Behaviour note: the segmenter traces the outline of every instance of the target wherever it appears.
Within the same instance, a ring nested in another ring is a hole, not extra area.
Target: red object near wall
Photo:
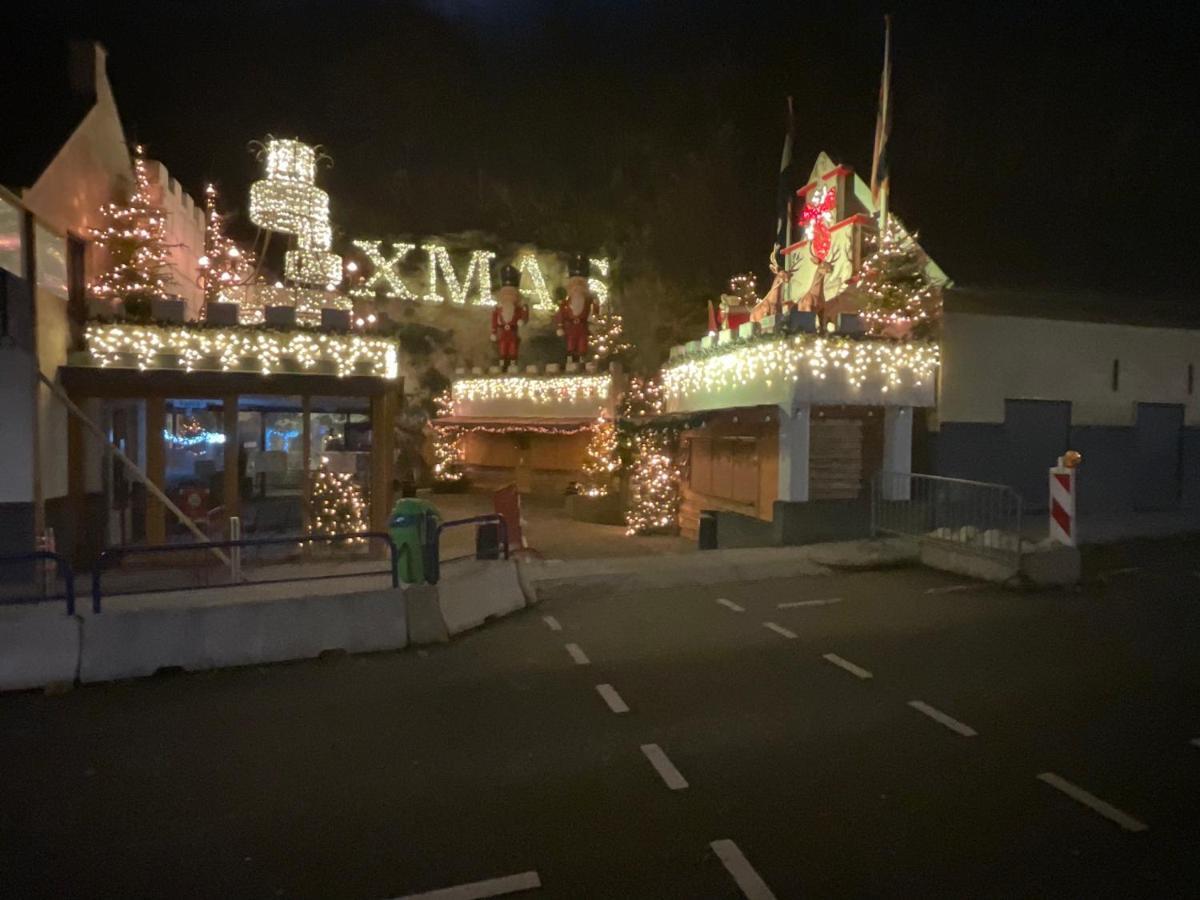
[[[493,497],[494,510],[505,520],[510,550],[523,549],[525,545],[521,524],[522,519],[520,497],[515,484],[510,484],[494,492]]]

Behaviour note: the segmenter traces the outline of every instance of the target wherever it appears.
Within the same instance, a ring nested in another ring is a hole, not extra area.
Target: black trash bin
[[[698,550],[717,550],[717,521],[715,512],[711,510],[705,510],[700,512],[698,534]]]
[[[488,522],[476,526],[476,559],[483,560],[496,560],[500,558],[500,545],[499,524],[495,522]]]

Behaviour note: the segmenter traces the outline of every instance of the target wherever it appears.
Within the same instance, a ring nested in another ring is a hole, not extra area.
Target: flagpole
[[[784,248],[791,246],[792,242],[793,204],[794,195],[790,195],[787,202],[786,212],[787,218],[785,229],[786,238]],[[788,96],[787,100],[788,112],[788,132],[786,140],[789,142],[794,142],[794,102],[792,96]],[[791,154],[795,152],[794,146],[790,148]]]
[[[884,133],[876,135],[876,166],[880,162],[881,151],[887,153],[879,144],[886,144],[889,138],[890,124],[891,36],[891,15],[885,15],[885,40],[883,77],[881,91],[881,114],[880,121],[885,129]],[[888,206],[890,183],[890,160],[886,160],[886,171],[873,173],[873,180],[878,177],[879,234],[881,242],[887,232]]]

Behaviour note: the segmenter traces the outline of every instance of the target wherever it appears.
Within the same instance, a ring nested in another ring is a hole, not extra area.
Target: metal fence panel
[[[393,587],[397,586],[397,547],[387,532],[357,532],[344,534],[309,534],[276,538],[115,547],[103,551],[92,572],[93,610],[100,613],[102,596],[157,593],[215,587],[244,587],[288,582],[377,576],[386,577]],[[235,550],[236,565],[225,565],[213,555],[212,550]],[[387,568],[379,567],[386,558]]]
[[[1020,569],[1022,513],[1022,498],[1006,485],[922,474],[880,471],[872,478],[871,501],[872,534],[889,534],[945,543],[959,549],[994,558],[1012,565],[1015,572]]]

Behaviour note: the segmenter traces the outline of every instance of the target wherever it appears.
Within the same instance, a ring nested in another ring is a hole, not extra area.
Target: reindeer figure
[[[788,268],[781,268],[772,253],[769,262],[769,267],[774,276],[771,286],[767,292],[751,311],[750,318],[751,322],[759,322],[767,316],[778,316],[782,314],[784,305],[783,296],[784,288],[796,271],[796,267]]]
[[[827,276],[831,274],[842,253],[840,248],[822,258],[818,258],[810,248],[809,255],[815,266],[813,278],[807,291],[799,300],[798,308],[802,310],[810,310],[816,313],[823,323],[826,303],[824,286]]]

